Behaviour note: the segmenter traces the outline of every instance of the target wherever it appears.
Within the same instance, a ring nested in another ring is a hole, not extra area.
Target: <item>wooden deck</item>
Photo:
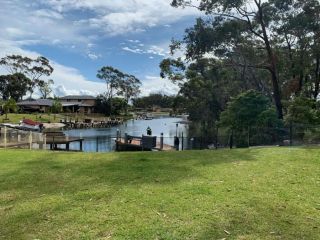
[[[116,150],[119,151],[150,151],[154,150],[159,151],[172,151],[176,149],[172,146],[167,144],[163,144],[163,148],[161,148],[160,142],[157,142],[156,146],[152,148],[144,148],[141,144],[141,139],[134,139],[130,140],[126,143],[125,139],[121,138],[117,140],[116,141]]]
[[[46,132],[46,144],[50,145],[50,150],[62,150],[70,151],[70,143],[77,142],[79,142],[79,151],[83,151],[83,138],[75,138],[66,136],[63,132],[59,131],[55,132]],[[59,145],[65,145],[65,149],[59,149],[58,146]]]
[[[66,145],[65,150],[68,151],[70,150],[70,143],[77,142],[79,142],[79,151],[83,151],[83,140],[85,139],[79,138],[61,137],[47,137],[46,140],[46,144],[50,145],[50,150],[58,150],[58,146],[56,145]],[[59,150],[61,150],[60,148]]]

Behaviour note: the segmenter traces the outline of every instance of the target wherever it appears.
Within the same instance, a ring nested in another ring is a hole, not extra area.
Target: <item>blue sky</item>
[[[160,79],[159,74],[159,64],[163,58],[168,57],[168,48],[171,38],[181,38],[186,27],[192,26],[198,13],[195,9],[175,9],[170,6],[170,0],[38,0],[31,1],[26,0],[1,0],[0,17],[0,57],[10,54],[20,54],[34,57],[41,55],[49,58],[55,70],[51,77],[55,82],[54,91],[55,95],[78,94],[97,94],[104,91],[104,84],[96,78],[97,70],[103,66],[109,65],[136,76],[143,82],[142,92],[144,95],[154,92],[175,93],[178,88],[166,80]],[[0,73],[5,73],[5,69],[1,69]]]

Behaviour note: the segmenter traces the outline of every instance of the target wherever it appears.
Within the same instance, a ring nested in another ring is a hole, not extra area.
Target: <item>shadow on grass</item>
[[[10,185],[14,184],[14,189],[19,190],[24,190],[29,187],[36,191],[38,189],[47,192],[59,192],[65,188],[72,192],[85,188],[86,186],[91,187],[96,184],[106,184],[112,186],[120,186],[150,184],[174,184],[175,182],[199,176],[198,167],[209,165],[227,164],[240,161],[250,161],[255,160],[251,153],[250,149],[240,151],[236,150],[230,151],[201,151],[157,153],[127,153],[105,154],[80,154],[58,153],[60,152],[42,154],[33,160],[27,160],[29,156],[25,156],[27,161],[20,161],[19,166],[12,170],[1,174],[0,179],[0,183],[1,189],[13,189]]]
[[[0,174],[0,192],[17,192],[19,196],[12,200],[4,201],[0,198],[0,204],[6,207],[18,205],[27,206],[33,202],[32,207],[15,212],[14,207],[10,214],[0,222],[0,226],[10,223],[10,227],[5,230],[4,235],[10,235],[14,230],[17,238],[21,237],[25,228],[35,229],[37,225],[45,224],[49,215],[64,215],[66,211],[89,201],[112,201],[117,198],[117,194],[125,186],[136,192],[142,186],[155,186],[168,185],[172,186],[178,182],[194,178],[201,177],[201,167],[232,163],[238,161],[250,161],[255,160],[248,150],[236,151],[201,151],[157,153],[127,153],[105,154],[78,154],[53,152],[38,153],[28,156],[28,152],[20,152],[24,155],[12,168]],[[72,222],[73,217],[69,216]]]

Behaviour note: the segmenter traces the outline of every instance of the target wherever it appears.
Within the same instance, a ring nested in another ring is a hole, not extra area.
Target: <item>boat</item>
[[[23,119],[20,123],[19,129],[23,130],[36,131],[42,131],[43,127],[43,124],[39,122],[36,122],[30,119]]]
[[[153,115],[148,113],[148,114],[145,115],[144,120],[153,120],[154,116],[153,118]]]

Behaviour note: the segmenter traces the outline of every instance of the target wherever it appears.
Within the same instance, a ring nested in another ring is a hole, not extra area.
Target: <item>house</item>
[[[35,100],[31,99],[29,100],[21,101],[17,103],[17,107],[18,105],[20,109],[25,112],[48,112],[52,106],[53,104],[53,100],[49,99],[39,99]]]
[[[62,105],[63,111],[65,112],[90,114],[94,112],[95,107],[96,103],[96,98],[92,96],[70,95],[72,96],[67,96],[59,98],[59,100]],[[49,112],[50,108],[53,104],[54,100],[50,99],[39,99],[35,100],[31,99],[32,100],[28,100],[22,101],[17,103],[21,110],[25,112]]]
[[[63,107],[64,112],[65,111],[72,112],[77,112],[86,114],[90,114],[93,113],[96,105],[96,98],[92,96],[80,95],[70,95],[68,96],[60,97],[59,99]]]

